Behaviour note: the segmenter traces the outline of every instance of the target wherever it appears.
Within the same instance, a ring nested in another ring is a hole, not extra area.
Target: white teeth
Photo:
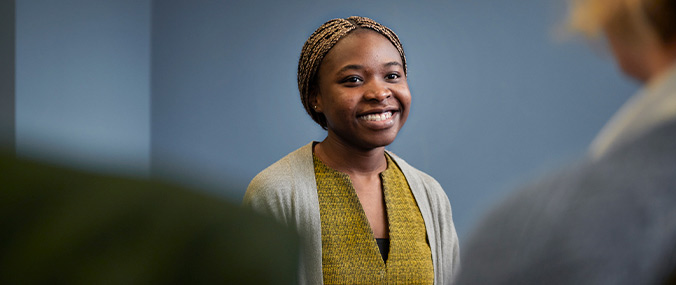
[[[386,120],[392,117],[392,112],[390,111],[388,111],[383,113],[377,114],[370,114],[362,116],[361,115],[361,119],[368,121],[381,121]]]

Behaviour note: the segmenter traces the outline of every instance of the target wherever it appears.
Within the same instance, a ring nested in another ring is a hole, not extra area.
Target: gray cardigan
[[[244,198],[244,204],[259,212],[273,217],[287,225],[296,228],[303,242],[299,272],[299,283],[304,284],[323,284],[322,264],[321,225],[312,152],[312,142],[284,157],[261,172],[250,183]],[[410,186],[424,220],[431,250],[435,274],[435,284],[450,284],[458,267],[459,259],[458,239],[453,222],[449,200],[438,182],[430,176],[412,167],[402,159],[388,152],[403,172]]]

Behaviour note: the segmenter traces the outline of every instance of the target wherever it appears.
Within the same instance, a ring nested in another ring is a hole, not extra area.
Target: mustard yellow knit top
[[[389,230],[390,241],[389,256],[385,262],[382,257],[368,221],[354,188],[348,175],[330,168],[313,155],[318,194],[321,224],[322,248],[322,262],[323,280],[325,284],[432,284],[434,280],[434,271],[430,247],[428,243],[424,221],[405,177],[394,161],[386,153],[387,169],[380,174],[384,193]]]

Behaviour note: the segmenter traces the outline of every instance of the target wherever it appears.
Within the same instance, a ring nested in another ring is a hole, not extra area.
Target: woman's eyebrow
[[[403,67],[402,66],[402,64],[396,61],[391,61],[393,62],[389,62],[383,65],[386,67],[395,66]]]
[[[359,70],[364,69],[364,66],[356,64],[351,64],[345,66],[340,69],[339,69],[337,73],[341,73],[344,72],[348,70]],[[396,61],[393,61],[383,64],[384,67],[388,67],[393,66],[403,67],[401,63]]]
[[[340,73],[344,72],[348,70],[360,70],[364,68],[362,65],[352,64],[351,65],[347,65],[343,67],[339,70],[338,69],[338,73]]]

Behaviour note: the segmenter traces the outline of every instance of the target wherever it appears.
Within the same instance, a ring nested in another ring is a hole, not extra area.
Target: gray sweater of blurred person
[[[589,159],[562,170],[554,175],[532,184],[504,201],[487,216],[470,238],[463,256],[463,264],[457,284],[650,284],[673,283],[676,260],[676,119],[661,124],[645,134],[614,149],[597,160]]]
[[[567,168],[520,191],[506,200],[491,212],[470,239],[466,248],[458,284],[656,284],[674,282],[673,275],[676,262],[676,120],[672,120],[655,128],[646,134],[611,151],[598,160],[588,160]]]

